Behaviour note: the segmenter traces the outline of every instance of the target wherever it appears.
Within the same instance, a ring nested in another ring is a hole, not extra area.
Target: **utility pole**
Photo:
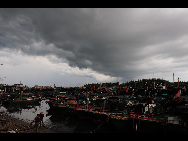
[[[4,65],[2,64],[0,64],[0,65]],[[3,80],[3,79],[2,78],[2,80]]]

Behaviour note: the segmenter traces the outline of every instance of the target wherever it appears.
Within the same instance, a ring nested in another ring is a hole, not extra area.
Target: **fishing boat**
[[[110,120],[113,124],[117,131],[130,132],[134,131],[133,130],[133,121],[129,116],[125,116],[118,114],[113,114],[110,116]]]
[[[38,103],[39,101],[39,99],[37,98],[25,98],[19,97],[17,98],[11,99],[7,99],[3,101],[3,105],[12,104],[21,104],[34,103]]]
[[[187,134],[188,132],[188,104],[181,104],[183,105],[179,105],[175,107],[173,107],[173,111],[167,118],[165,129],[166,133],[170,133],[171,134],[176,133]]]
[[[9,100],[10,104],[19,103],[35,103],[39,102],[39,99],[27,98],[25,99],[21,98],[16,98],[14,99],[10,101]]]
[[[107,111],[101,112],[99,112],[94,110],[90,112],[92,114],[90,114],[95,124],[96,122],[97,124],[100,123],[107,123],[109,120],[110,113],[105,112]]]
[[[104,123],[107,116],[106,113],[102,112],[100,112],[102,108],[103,107],[98,107],[90,106],[86,107],[88,106],[81,106],[77,107],[74,109],[75,113],[80,119],[81,120],[86,120],[84,119],[93,120],[95,123],[104,121]]]
[[[164,133],[164,120],[159,118],[153,118],[152,116],[152,118],[141,116],[139,116],[133,120],[135,120],[135,125],[133,125],[135,130],[142,133],[150,133],[148,134],[155,133]]]

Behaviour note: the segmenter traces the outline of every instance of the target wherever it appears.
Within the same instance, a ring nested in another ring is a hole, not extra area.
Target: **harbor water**
[[[27,107],[20,105],[14,105],[6,107],[2,106],[0,108],[0,112],[3,113],[8,114],[10,116],[26,122],[31,123],[38,113],[43,112],[44,116],[43,123],[44,121],[45,127],[49,128],[49,129],[59,133],[73,133],[74,131],[74,129],[64,125],[65,124],[61,121],[58,121],[60,122],[54,120],[52,121],[51,119],[53,115],[49,115],[48,112],[48,111],[50,108],[48,104],[47,105],[46,100],[43,100],[39,102],[39,105],[27,105]]]

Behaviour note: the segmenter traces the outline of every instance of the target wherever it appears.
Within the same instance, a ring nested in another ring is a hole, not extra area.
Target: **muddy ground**
[[[0,113],[0,133],[37,133],[36,130],[35,126],[34,128],[34,122],[30,127],[30,123],[25,122],[15,118],[11,117],[8,115],[4,113]],[[38,133],[56,133],[53,131],[48,129],[44,126],[39,126],[38,131]]]

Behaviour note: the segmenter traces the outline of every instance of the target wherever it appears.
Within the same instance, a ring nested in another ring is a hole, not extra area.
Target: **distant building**
[[[17,87],[17,85],[4,85],[4,90],[5,94],[7,92],[13,92],[14,93]]]
[[[19,83],[21,84],[13,84],[18,86],[16,87],[18,88],[23,88],[23,84]]]

